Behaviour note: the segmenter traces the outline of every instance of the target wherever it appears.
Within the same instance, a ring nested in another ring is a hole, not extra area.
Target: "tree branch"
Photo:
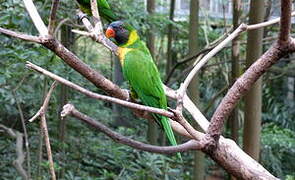
[[[97,42],[102,44],[110,50],[116,55],[118,55],[118,46],[112,42],[112,41],[105,37],[105,36],[102,29],[101,21],[98,15],[96,19],[95,17],[96,21],[95,27],[92,26],[90,22],[86,17],[87,17],[84,13],[80,12],[78,12],[78,16],[82,21],[84,25],[90,34],[89,35],[93,40]]]
[[[21,39],[27,41],[29,41],[37,43],[41,43],[41,39],[39,37],[25,34],[24,33],[20,33],[16,32],[3,28],[0,27],[0,33],[10,36]]]
[[[156,146],[147,144],[134,140],[130,139],[115,132],[101,123],[76,110],[74,106],[70,104],[66,104],[68,105],[65,105],[61,114],[62,117],[69,115],[78,119],[86,123],[92,127],[102,132],[118,143],[124,144],[134,148],[137,149],[150,152],[165,154],[169,154],[178,152],[182,152],[190,150],[195,150],[200,149],[201,146],[200,146],[198,142],[194,140],[190,140],[187,142],[183,144],[175,146]]]
[[[260,28],[274,24],[278,22],[280,22],[281,18],[277,18],[277,19],[266,22],[253,25],[250,25],[242,24],[235,30],[225,39],[214,48],[199,61],[194,67],[178,90],[179,96],[179,101],[181,101],[186,91],[188,86],[195,75],[209,60],[221,50],[230,42],[238,36],[243,32]],[[284,17],[282,15],[282,21],[286,21],[289,22],[289,23],[285,23],[283,22],[280,24],[285,24],[286,27],[280,28],[283,29],[287,28],[289,32],[284,31],[279,33],[284,35],[284,36],[288,35],[289,37],[290,27],[290,21],[291,16],[295,15],[295,12],[291,14],[290,4],[287,2],[282,1],[282,7],[286,13],[283,13]],[[285,41],[282,43],[285,43],[286,39],[286,37],[281,41]]]
[[[59,0],[52,0],[52,4],[50,14],[49,23],[48,27],[49,35],[53,35],[55,27],[56,21],[56,16],[59,3]]]
[[[45,99],[43,104],[41,114],[40,112],[41,120],[40,125],[42,133],[43,133],[45,144],[46,147],[49,164],[50,173],[51,173],[52,180],[56,180],[56,176],[54,168],[54,163],[53,161],[51,148],[49,136],[46,120],[46,112],[48,105],[50,97],[50,96],[52,93],[57,84],[55,81],[54,81],[51,86],[49,91]]]
[[[41,18],[32,0],[23,0],[24,3],[28,13],[29,13],[30,16],[36,28],[41,36],[44,37],[48,35],[48,30]]]
[[[54,81],[51,87],[44,100],[43,104],[39,110],[32,118],[27,121],[31,122],[35,121],[34,120],[40,116],[44,115],[47,110],[48,106],[52,93],[54,89],[57,85],[57,83],[58,82]]]
[[[186,110],[191,114],[193,118],[199,125],[202,129],[204,131],[206,131],[209,125],[209,121],[207,119],[202,113],[191,100],[187,95],[185,95],[183,101],[183,105]],[[163,85],[165,92],[167,96],[173,99],[177,99],[177,92],[168,87],[164,85]]]
[[[91,98],[107,101],[119,104],[130,108],[136,111],[140,110],[146,113],[147,112],[156,113],[161,115],[166,116],[172,119],[178,118],[179,117],[175,117],[174,113],[161,109],[142,105],[130,102],[115,98],[94,93],[69,81],[50,72],[40,67],[29,62],[28,61],[26,66],[39,72],[63,84],[84,94]],[[170,121],[173,129],[180,134],[184,136],[191,137],[191,135],[178,123],[171,120]],[[49,100],[51,92],[49,92],[46,97],[44,104],[36,114],[36,115],[29,120],[31,122],[39,116],[40,116],[43,111],[44,113],[44,108],[45,104],[47,104]],[[191,107],[195,113],[193,114],[200,113],[200,112],[192,107]],[[193,131],[195,135],[199,133],[195,130]],[[202,137],[200,133],[199,135],[199,139]]]

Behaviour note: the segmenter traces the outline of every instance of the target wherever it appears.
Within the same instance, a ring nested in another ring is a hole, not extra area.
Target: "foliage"
[[[283,176],[289,175],[294,177],[295,175],[294,171],[295,167],[293,162],[295,161],[294,156],[295,158],[295,132],[287,129],[282,128],[272,123],[271,123],[264,126],[262,132],[262,143],[261,160],[263,164],[266,168],[270,170],[277,176],[283,178],[287,178]]]

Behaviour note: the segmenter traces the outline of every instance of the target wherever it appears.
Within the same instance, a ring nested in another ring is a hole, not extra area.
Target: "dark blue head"
[[[119,45],[123,45],[123,44],[127,43],[127,42],[129,38],[130,31],[127,24],[126,26],[125,23],[122,21],[115,21],[110,24],[109,25],[105,33],[107,38],[113,38],[115,39],[117,44]]]

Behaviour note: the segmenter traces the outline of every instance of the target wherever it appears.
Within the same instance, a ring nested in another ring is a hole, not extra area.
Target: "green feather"
[[[127,52],[124,58],[123,65],[122,67],[124,76],[129,82],[129,83],[132,88],[137,94],[143,104],[153,107],[155,107],[167,110],[167,102],[165,94],[160,77],[160,75],[154,63],[149,51],[143,51],[142,48],[144,47],[147,49],[144,43],[138,39],[137,45],[133,44],[131,50]],[[156,114],[153,114],[153,116],[156,120],[158,124],[162,126],[169,141],[174,147],[177,143],[171,126],[167,117]],[[180,153],[177,153],[178,157],[181,159]],[[139,46],[135,49],[134,46]]]
[[[118,20],[117,16],[114,14],[106,0],[97,0],[98,9],[100,16],[106,20],[106,21],[110,22]],[[91,10],[90,0],[77,0],[77,1],[79,5],[81,10],[85,13],[91,16],[92,15]]]

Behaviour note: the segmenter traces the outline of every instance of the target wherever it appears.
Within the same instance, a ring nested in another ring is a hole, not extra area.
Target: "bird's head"
[[[105,33],[106,37],[109,38],[114,38],[116,42],[117,45],[121,45],[126,44],[129,38],[130,32],[131,34],[131,29],[129,28],[127,24],[122,21],[115,21],[110,24],[109,25]]]

